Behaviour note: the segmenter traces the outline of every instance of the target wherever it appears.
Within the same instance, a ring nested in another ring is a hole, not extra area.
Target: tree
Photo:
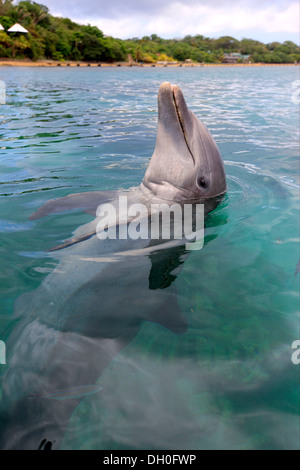
[[[104,42],[99,39],[98,37],[88,33],[84,33],[81,44],[80,49],[82,56],[83,60],[90,61],[99,61],[103,59],[106,55],[106,48]]]
[[[244,38],[240,41],[230,36],[223,36],[217,39],[208,38],[200,34],[194,36],[188,35],[181,39],[164,39],[155,34],[138,38],[123,40],[105,36],[101,30],[95,26],[89,25],[80,25],[68,18],[53,17],[46,6],[30,0],[0,0],[0,22],[6,30],[18,21],[30,31],[22,40],[18,35],[0,33],[0,56],[5,57],[11,57],[13,53],[34,59],[43,58],[60,60],[64,59],[94,61],[103,60],[109,62],[125,60],[129,54],[137,60],[142,60],[150,63],[162,57],[174,58],[179,61],[189,59],[199,62],[221,62],[225,53],[238,52],[250,55],[255,62],[280,63],[300,62],[300,49],[293,41],[273,42],[267,45],[255,40]]]
[[[213,49],[218,50],[216,49],[221,49],[227,52],[237,51],[238,50],[240,46],[240,42],[234,38],[229,36],[222,36],[214,41],[212,45],[213,45]]]
[[[7,16],[0,16],[0,22],[5,29],[6,30],[10,28],[15,22],[11,17]]]
[[[19,53],[21,53],[31,49],[31,46],[29,42],[23,35],[20,36],[15,38],[12,43],[12,57],[15,58],[15,56]]]
[[[31,23],[36,26],[48,17],[49,10],[46,6],[39,4],[35,2],[25,1],[21,1],[18,5],[16,10],[17,16],[17,21],[25,21],[27,25]]]
[[[0,0],[0,16],[5,16],[9,14],[13,9],[13,2],[10,0]]]

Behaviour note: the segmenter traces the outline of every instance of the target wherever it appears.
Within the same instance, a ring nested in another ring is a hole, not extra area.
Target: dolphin
[[[97,208],[103,204],[109,203],[115,206],[120,195],[127,196],[129,203],[139,203],[149,207],[151,203],[182,204],[200,202],[204,204],[205,213],[212,211],[226,192],[226,179],[223,161],[217,146],[207,128],[188,108],[181,90],[178,86],[165,82],[160,87],[158,93],[158,124],[156,146],[141,184],[127,191],[95,192],[75,194],[49,201],[31,216],[31,220],[66,211],[81,210],[96,216],[91,222],[78,228],[70,239],[53,248],[51,254],[59,263],[35,291],[24,294],[16,301],[14,311],[18,322],[7,343],[8,369],[2,378],[2,402],[0,420],[0,448],[5,449],[59,449],[73,411],[87,393],[101,393],[101,374],[114,358],[137,334],[144,321],[154,321],[177,334],[184,334],[187,324],[178,307],[174,282],[188,254],[182,241],[141,239],[112,239],[101,240],[96,236],[99,219]],[[115,225],[128,224],[129,219],[120,221],[120,213]]]

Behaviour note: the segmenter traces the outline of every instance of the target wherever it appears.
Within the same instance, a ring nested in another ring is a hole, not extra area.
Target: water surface
[[[80,68],[7,68],[0,69],[0,79],[6,82],[8,104],[0,106],[0,339],[6,341],[13,329],[22,319],[14,317],[14,302],[21,295],[37,288],[58,263],[45,251],[68,237],[74,229],[91,218],[78,212],[29,221],[30,214],[49,199],[83,191],[127,189],[140,183],[154,148],[157,122],[156,96],[160,83],[166,80],[181,86],[190,109],[208,126],[217,143],[225,162],[229,193],[220,206],[208,217],[204,249],[190,254],[174,282],[182,314],[188,325],[187,333],[178,336],[157,323],[145,321],[136,335],[98,378],[94,393],[87,393],[74,411],[61,448],[68,449],[284,449],[299,447],[299,368],[291,362],[291,343],[299,337],[299,275],[294,275],[299,256],[299,106],[292,101],[292,83],[299,78],[299,67],[271,67],[227,68],[217,67],[160,69]],[[11,368],[8,350],[7,366],[0,365],[1,374]],[[112,295],[117,296],[117,287],[111,286]]]

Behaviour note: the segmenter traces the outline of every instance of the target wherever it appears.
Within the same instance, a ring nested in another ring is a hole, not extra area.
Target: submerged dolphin
[[[150,240],[101,240],[95,236],[98,216],[92,222],[78,228],[71,239],[59,246],[52,255],[59,260],[57,268],[49,275],[35,291],[22,296],[16,301],[15,310],[19,322],[7,343],[8,360],[9,368],[2,380],[2,409],[0,418],[0,435],[1,449],[42,449],[47,439],[46,448],[59,448],[71,415],[85,393],[101,393],[101,387],[95,383],[102,372],[124,346],[136,336],[143,321],[155,321],[177,333],[183,333],[186,328],[185,320],[181,316],[176,301],[176,293],[172,283],[186,255],[183,243],[172,246],[159,239],[154,245]],[[158,126],[156,146],[148,168],[140,186],[122,194],[127,194],[129,203],[142,203],[148,207],[152,202],[177,203],[203,202],[206,213],[214,209],[220,198],[226,191],[226,180],[223,162],[215,142],[206,128],[187,107],[180,88],[169,83],[162,83],[158,95]],[[33,214],[32,219],[67,210],[81,209],[95,215],[97,207],[104,202],[115,204],[121,192],[96,192],[77,194],[50,201]]]

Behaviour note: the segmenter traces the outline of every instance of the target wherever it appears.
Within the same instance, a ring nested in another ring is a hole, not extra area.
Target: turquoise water
[[[189,107],[207,126],[217,142],[225,163],[228,185],[227,197],[207,219],[204,249],[190,254],[174,282],[181,313],[188,325],[187,332],[179,336],[155,322],[144,321],[136,334],[108,365],[74,410],[60,448],[68,449],[286,449],[299,447],[299,367],[291,363],[292,341],[300,339],[298,309],[299,305],[299,274],[295,275],[299,254],[299,106],[292,101],[293,82],[299,79],[299,67],[265,67],[239,68],[206,67],[189,69],[115,68],[98,69],[1,68],[0,79],[7,83],[7,104],[0,106],[1,137],[0,160],[0,339],[5,341],[30,312],[25,310],[20,317],[14,314],[14,303],[19,296],[37,289],[58,263],[45,251],[70,236],[75,228],[92,218],[77,211],[29,222],[29,215],[48,200],[77,192],[129,188],[140,183],[154,148],[157,122],[157,91],[160,83],[166,80],[181,86]],[[120,318],[123,306],[118,296],[118,285],[108,285]],[[6,366],[0,364],[0,374],[10,370],[16,375],[8,348]],[[134,274],[129,270],[126,277],[136,283]]]

